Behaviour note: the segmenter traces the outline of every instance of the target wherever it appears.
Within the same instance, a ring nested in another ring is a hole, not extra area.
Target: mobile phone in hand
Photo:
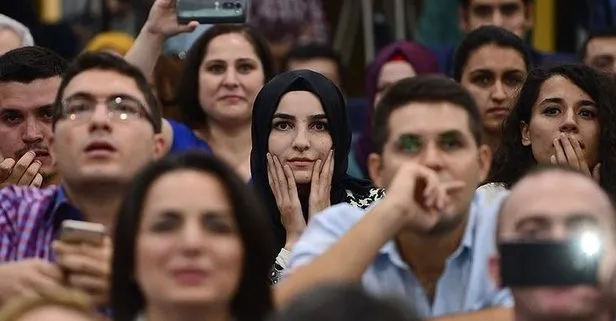
[[[59,240],[67,243],[76,244],[85,243],[98,246],[102,244],[106,234],[106,230],[103,224],[72,220],[66,220],[62,222]]]
[[[242,23],[246,22],[249,0],[177,0],[177,18],[179,23],[186,24],[192,21],[196,21],[202,24],[235,23]]]

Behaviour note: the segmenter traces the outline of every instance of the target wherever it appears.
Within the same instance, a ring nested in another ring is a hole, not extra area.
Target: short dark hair
[[[211,27],[202,34],[195,42],[190,49],[185,58],[183,71],[178,85],[176,98],[181,116],[181,120],[191,128],[200,128],[207,124],[207,116],[203,110],[199,101],[199,78],[200,66],[207,52],[210,42],[219,36],[234,33],[241,34],[250,43],[261,62],[264,74],[264,84],[268,82],[275,74],[274,61],[266,39],[253,27],[247,24],[219,24]]]
[[[66,70],[68,66],[68,62],[54,51],[38,46],[29,46],[15,49],[7,52],[0,57],[0,83],[12,82],[29,83],[35,80],[61,76]]]
[[[460,0],[460,5],[461,5],[463,9],[468,9],[471,4],[472,0]],[[527,6],[534,0],[523,0],[525,6]]]
[[[531,69],[531,56],[528,48],[522,39],[506,29],[494,26],[483,26],[468,33],[458,47],[455,53],[453,68],[453,77],[456,81],[460,82],[462,78],[464,70],[473,52],[487,45],[495,45],[502,48],[510,48],[518,52],[524,61],[527,72]]]
[[[282,65],[283,71],[288,71],[292,61],[303,61],[315,59],[327,59],[332,61],[336,64],[339,77],[342,79],[345,74],[345,70],[340,53],[331,46],[329,45],[318,43],[313,43],[301,44],[301,43],[295,45],[284,57]]]
[[[210,154],[195,151],[187,153],[172,155],[150,164],[137,175],[126,194],[119,211],[114,238],[114,247],[112,265],[113,270],[111,282],[111,304],[115,321],[133,321],[144,308],[147,302],[134,275],[135,271],[136,244],[146,198],[153,185],[164,175],[181,170],[192,170],[213,175],[219,180],[226,190],[238,228],[244,253],[242,273],[238,289],[231,303],[231,312],[235,320],[241,321],[262,320],[270,313],[273,306],[269,276],[272,265],[273,239],[270,230],[268,218],[254,193],[230,166]]]
[[[598,154],[600,165],[600,184],[612,197],[616,196],[616,178],[613,174],[616,169],[616,104],[615,79],[608,75],[581,64],[560,64],[552,66],[543,66],[535,68],[530,72],[520,91],[517,102],[504,122],[500,147],[496,152],[487,182],[502,183],[506,188],[510,188],[531,168],[537,164],[531,146],[522,145],[521,123],[531,123],[532,110],[540,94],[542,84],[547,80],[556,76],[564,77],[587,94],[597,105],[597,117],[600,127]]]
[[[579,51],[578,52],[578,57],[580,61],[584,61],[586,57],[587,53],[588,45],[593,39],[600,38],[616,38],[616,27],[612,26],[596,30],[591,30],[588,34]]]
[[[370,321],[377,320],[400,321],[417,321],[421,320],[411,308],[397,299],[376,297],[366,292],[360,285],[352,284],[330,284],[318,286],[300,295],[272,317],[269,321],[310,321],[314,320],[325,321]]]
[[[146,78],[140,70],[122,58],[105,52],[89,52],[78,56],[68,68],[63,78],[55,100],[52,121],[52,126],[55,130],[56,123],[62,118],[62,103],[64,91],[70,82],[77,76],[85,71],[94,70],[109,70],[130,78],[134,80],[137,86],[144,96],[149,109],[148,111],[148,120],[152,123],[155,133],[160,133],[162,126],[162,113],[160,104]]]
[[[388,138],[389,134],[388,122],[391,115],[394,111],[408,104],[417,102],[422,103],[445,102],[451,103],[458,106],[463,109],[468,113],[470,131],[477,145],[482,145],[482,123],[480,114],[475,102],[468,92],[458,83],[446,77],[437,75],[420,75],[410,78],[402,79],[389,88],[378,104],[374,112],[372,137],[374,142],[375,152],[382,153]]]

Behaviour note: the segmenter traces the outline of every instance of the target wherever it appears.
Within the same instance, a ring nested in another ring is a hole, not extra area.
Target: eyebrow
[[[440,139],[441,138],[453,138],[462,139],[465,137],[462,132],[461,132],[458,130],[450,130],[439,134]]]
[[[563,99],[559,97],[550,97],[545,99],[544,99],[538,104],[553,103],[560,104],[564,104],[564,99]],[[577,105],[582,105],[587,106],[589,105],[596,106],[596,103],[591,100],[583,99],[574,103]]]
[[[297,118],[294,116],[289,114],[283,113],[275,113],[272,118],[273,119],[280,118],[278,119],[290,120],[294,120]],[[327,120],[327,118],[325,114],[315,114],[317,115],[313,115],[309,116],[310,119],[314,121],[315,120]]]
[[[23,113],[23,110],[17,108],[9,107],[0,107],[0,113],[8,112],[12,112]],[[45,104],[47,105],[37,106],[35,109],[36,112],[40,112],[42,110],[53,108],[53,104]]]
[[[205,64],[226,63],[227,63],[227,61],[223,59],[217,58],[214,59],[208,60],[205,61]],[[233,61],[240,62],[246,62],[255,63],[256,61],[255,59],[251,58],[243,57],[245,58],[238,58]]]

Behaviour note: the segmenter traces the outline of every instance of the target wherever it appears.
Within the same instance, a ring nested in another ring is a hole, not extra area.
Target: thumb
[[[192,21],[187,24],[183,25],[179,25],[178,32],[183,33],[187,33],[192,32],[199,26],[199,22],[195,21]]]
[[[592,173],[592,177],[596,182],[600,182],[600,172],[601,164],[599,163],[593,168]]]

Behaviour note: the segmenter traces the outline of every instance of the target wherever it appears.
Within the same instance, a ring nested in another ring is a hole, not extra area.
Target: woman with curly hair
[[[488,181],[497,184],[497,188],[509,188],[531,168],[537,164],[553,164],[573,167],[595,178],[611,197],[616,198],[616,105],[616,84],[613,78],[584,65],[558,65],[550,67],[541,67],[531,71],[520,92],[517,103],[504,124],[501,146],[496,154]],[[484,185],[480,190],[491,188]]]

